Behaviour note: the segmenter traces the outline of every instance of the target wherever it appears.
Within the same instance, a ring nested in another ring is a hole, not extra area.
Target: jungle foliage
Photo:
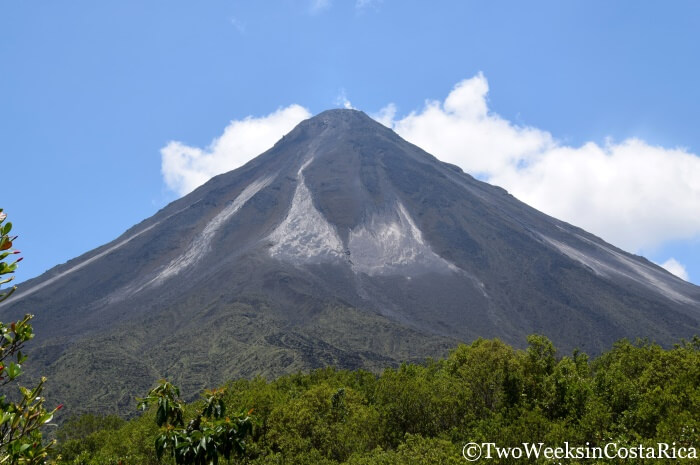
[[[46,378],[42,377],[35,386],[28,388],[18,383],[23,371],[23,366],[28,357],[22,352],[26,343],[35,337],[30,321],[34,317],[28,314],[16,321],[8,323],[0,322],[0,464],[24,465],[45,464],[53,442],[43,441],[41,429],[53,419],[55,413],[60,410],[61,405],[52,410],[47,410],[44,405],[45,399],[42,395]],[[12,222],[6,221],[7,215],[0,208],[0,286],[10,283],[14,278],[14,273],[21,258],[11,260],[20,252],[12,247],[17,236],[11,236]],[[16,285],[0,290],[0,302],[9,298],[16,289]]]
[[[468,442],[493,442],[501,446],[517,446],[526,441],[556,446],[564,444],[597,446],[612,442],[622,445],[655,445],[659,442],[697,448],[700,435],[700,337],[666,349],[646,341],[619,341],[612,349],[592,361],[582,352],[559,358],[552,343],[543,336],[529,336],[527,350],[517,350],[501,341],[480,339],[469,345],[460,345],[443,360],[429,360],[423,364],[405,364],[378,374],[329,368],[280,377],[272,382],[261,378],[234,380],[217,394],[227,412],[252,412],[254,426],[252,434],[241,440],[240,454],[223,463],[314,465],[348,464],[355,465],[386,464],[465,464],[461,448]],[[163,434],[156,423],[157,409],[154,405],[145,414],[128,422],[91,416],[75,418],[60,427],[57,448],[63,464],[149,464],[174,463],[173,454],[160,457],[154,446]],[[197,419],[212,401],[205,399],[182,407],[182,425]],[[618,463],[676,463],[672,460],[627,460]],[[483,460],[475,463],[525,463],[514,459]],[[567,460],[567,463],[617,463],[613,461]]]

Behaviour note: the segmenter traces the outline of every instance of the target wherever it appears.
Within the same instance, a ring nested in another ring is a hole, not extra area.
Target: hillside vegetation
[[[543,442],[546,446],[579,446],[602,447],[612,442],[619,447],[655,447],[662,442],[687,454],[700,445],[700,337],[668,349],[643,341],[633,343],[622,340],[593,361],[581,352],[559,358],[552,343],[542,336],[529,336],[527,350],[518,350],[498,340],[478,340],[470,345],[460,345],[444,360],[430,360],[423,364],[407,364],[375,374],[361,370],[320,369],[304,374],[287,375],[271,381],[260,378],[229,382],[224,397],[227,412],[253,411],[255,429],[247,441],[244,462],[251,464],[367,465],[372,464],[464,464],[463,448],[468,442],[491,443],[504,447]],[[57,431],[60,464],[146,464],[169,463],[170,456],[157,461],[153,444],[159,432],[152,409],[129,421],[114,417],[83,416],[69,420]],[[691,463],[695,460],[641,459],[564,459],[562,463]],[[552,460],[489,459],[483,458],[473,463],[557,463]],[[184,410],[190,419],[201,406],[194,402]]]

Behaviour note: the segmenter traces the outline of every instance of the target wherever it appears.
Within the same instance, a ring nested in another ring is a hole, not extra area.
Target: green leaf
[[[155,438],[155,449],[158,460],[161,458],[164,450],[165,441],[166,439],[164,435],[162,435]]]
[[[7,369],[7,370],[10,380],[12,380],[16,378],[22,373],[21,366],[13,362],[12,361]]]
[[[9,421],[11,422],[15,415],[14,413],[7,412],[3,412],[2,416],[0,418],[0,425],[1,425]]]
[[[156,415],[156,422],[158,426],[162,426],[165,423],[166,419],[166,406],[161,405],[157,410]]]

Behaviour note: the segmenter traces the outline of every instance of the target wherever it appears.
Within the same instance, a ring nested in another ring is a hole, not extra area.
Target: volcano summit
[[[86,410],[114,411],[146,391],[157,378],[166,376],[190,393],[238,376],[274,375],[326,365],[374,368],[441,354],[454,345],[480,337],[497,337],[521,347],[529,333],[543,333],[564,349],[580,348],[594,354],[621,338],[648,337],[666,345],[700,332],[700,290],[641,257],[622,251],[586,231],[543,214],[512,197],[503,189],[478,181],[455,166],[443,163],[357,110],[329,110],[301,123],[269,150],[237,170],[222,174],[125,232],[121,237],[23,284],[0,311],[3,321],[28,312],[36,313],[33,357],[44,363],[36,369],[50,377],[53,398],[80,400]]]

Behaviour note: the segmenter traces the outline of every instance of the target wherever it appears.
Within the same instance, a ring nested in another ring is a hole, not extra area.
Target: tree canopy
[[[530,336],[526,350],[518,350],[498,340],[480,340],[456,348],[444,359],[418,364],[404,364],[376,374],[361,370],[350,371],[327,368],[286,376],[270,381],[260,378],[231,381],[219,397],[226,411],[244,412],[253,407],[254,427],[243,454],[228,463],[268,464],[355,464],[463,464],[462,449],[469,442],[492,442],[504,447],[541,442],[553,447],[565,444],[600,446],[613,441],[622,446],[654,446],[660,442],[675,443],[677,447],[697,447],[700,430],[700,338],[666,349],[647,341],[620,341],[594,361],[579,352],[560,357],[549,340],[541,336]],[[155,440],[162,433],[152,419],[158,415],[155,405],[147,413],[116,428],[97,429],[89,435],[71,439],[69,434],[59,446],[65,464],[155,464],[172,462],[153,453]],[[211,402],[206,398],[182,407],[182,425],[197,419]],[[677,463],[673,459],[655,460],[620,460],[619,463]],[[499,459],[499,464],[524,463],[516,458]],[[497,463],[483,459],[474,463]],[[568,460],[572,464],[593,462]],[[594,463],[618,463],[614,461],[598,461]]]

